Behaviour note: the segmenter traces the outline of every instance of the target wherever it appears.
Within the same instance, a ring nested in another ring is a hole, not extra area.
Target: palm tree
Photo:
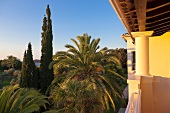
[[[17,85],[14,86],[4,87],[2,91],[0,93],[0,113],[29,113],[37,111],[41,108],[39,107],[43,107],[45,108],[47,103],[48,103],[46,99],[48,97],[44,96],[37,91],[32,89],[23,88],[19,88],[19,86]]]
[[[52,89],[56,86],[58,86],[59,88],[58,81],[62,84],[70,83],[68,82],[73,80],[84,81],[88,81],[89,84],[91,84],[94,90],[100,92],[101,97],[101,101],[99,101],[105,104],[101,104],[103,109],[109,109],[109,105],[111,102],[112,107],[115,108],[115,106],[113,98],[119,98],[121,102],[122,98],[122,92],[118,85],[117,86],[117,81],[116,81],[118,77],[124,79],[122,76],[117,73],[117,69],[121,69],[121,65],[118,59],[112,54],[112,50],[111,49],[107,49],[106,47],[100,50],[97,49],[101,48],[98,45],[100,39],[93,39],[91,42],[91,36],[86,35],[88,34],[83,34],[83,36],[77,36],[79,43],[75,40],[71,39],[74,43],[77,46],[75,47],[69,44],[64,47],[68,48],[68,51],[60,51],[56,53],[55,58],[56,60],[53,61],[50,66],[56,65],[55,66],[55,67],[59,67],[64,69],[67,68],[67,70],[60,73],[57,78],[55,78],[50,87]],[[62,81],[61,77],[63,77]],[[53,89],[52,92],[55,91]]]
[[[63,113],[86,113],[87,111],[91,113],[98,112],[96,113],[101,113],[101,111],[103,111],[100,104],[102,104],[101,101],[101,96],[99,92],[94,90],[92,86],[92,85],[89,84],[88,81],[82,81],[72,80],[67,83],[63,83],[59,85],[59,87],[56,86],[51,93],[51,97],[53,101],[54,99],[54,108],[58,109],[57,110],[56,112]],[[90,102],[94,104],[90,105],[92,104],[87,104],[87,102]]]

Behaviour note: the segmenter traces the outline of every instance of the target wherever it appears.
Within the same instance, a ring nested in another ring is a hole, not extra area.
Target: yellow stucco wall
[[[166,77],[170,78],[170,32],[168,32],[162,35],[163,36],[151,37],[149,39],[149,66],[150,64],[149,68],[150,74],[155,76],[159,76]]]

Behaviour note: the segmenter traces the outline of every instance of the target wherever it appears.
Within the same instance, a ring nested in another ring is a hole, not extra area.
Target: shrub
[[[19,76],[20,74],[20,70],[15,70],[13,74],[15,76]]]
[[[7,74],[13,75],[13,74],[15,70],[14,68],[10,68],[7,72]]]

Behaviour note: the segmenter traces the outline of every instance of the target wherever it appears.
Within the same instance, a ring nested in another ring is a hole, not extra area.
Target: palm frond
[[[109,103],[111,103],[113,108],[115,108],[114,99],[118,97],[122,101],[122,91],[118,85],[117,80],[118,82],[119,78],[123,79],[125,78],[120,75],[119,71],[121,71],[121,64],[117,57],[113,54],[113,50],[106,47],[99,50],[100,46],[98,45],[101,39],[98,38],[91,41],[91,37],[87,33],[80,36],[76,36],[77,40],[71,39],[76,46],[75,47],[68,44],[64,47],[68,48],[68,52],[58,52],[55,56],[55,61],[52,62],[51,65],[55,65],[55,68],[59,70],[67,68],[67,71],[59,71],[61,72],[59,77],[64,76],[61,82],[56,81],[55,79],[50,87],[51,95],[55,101],[54,102],[54,106],[58,109],[67,112],[96,112],[100,109],[101,111],[105,109],[109,109]],[[93,105],[91,106],[86,105],[87,101],[89,103],[93,103]],[[70,82],[75,84],[69,87]],[[76,84],[76,82],[81,82],[81,84]],[[86,82],[89,85],[85,85]],[[81,92],[84,91],[84,93]]]
[[[48,97],[44,96],[37,91],[33,89],[21,88],[20,89],[18,85],[14,85],[16,86],[11,86],[4,88],[0,94],[0,112],[3,113],[19,113],[21,112],[28,113],[32,112],[37,111],[41,108],[39,107],[45,107],[48,103],[46,99]]]

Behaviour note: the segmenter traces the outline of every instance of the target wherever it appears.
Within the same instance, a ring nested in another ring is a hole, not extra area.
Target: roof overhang
[[[131,36],[131,32],[142,31],[154,31],[154,32],[152,36],[159,36],[165,33],[170,30],[170,0],[110,0],[110,2],[112,5],[117,14],[127,30],[132,39],[134,40],[135,39]]]

